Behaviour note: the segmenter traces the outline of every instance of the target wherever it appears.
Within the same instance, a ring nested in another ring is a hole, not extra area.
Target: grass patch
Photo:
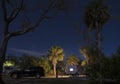
[[[3,79],[6,84],[99,84],[98,80],[96,83],[95,81],[91,82],[87,80],[82,80],[79,78],[57,78],[59,79],[53,78],[42,78],[38,79],[32,78],[27,78],[15,79],[11,79],[11,78],[7,76],[8,77],[4,77],[4,79]],[[105,82],[101,84],[120,84],[120,82],[116,81],[117,82],[111,81],[103,81]]]
[[[89,84],[87,83],[88,81],[77,79],[68,78],[66,79],[57,79],[51,78],[47,79],[49,78],[39,79],[33,79],[29,78],[31,79],[15,79],[17,80],[13,79],[9,80],[5,80],[5,83],[8,84]]]

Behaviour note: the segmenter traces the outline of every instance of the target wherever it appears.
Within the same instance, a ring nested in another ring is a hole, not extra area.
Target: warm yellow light
[[[86,61],[87,60],[83,60],[81,64],[81,66],[85,66],[87,64]]]
[[[6,61],[3,65],[4,66],[14,66],[14,63],[10,61]]]

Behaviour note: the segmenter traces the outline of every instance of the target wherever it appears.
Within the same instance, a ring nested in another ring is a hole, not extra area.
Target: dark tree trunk
[[[0,48],[0,84],[5,84],[3,80],[3,74],[2,76],[3,68],[3,64],[5,60],[6,52],[8,42],[9,38],[4,38],[1,43]]]
[[[102,35],[101,32],[102,28],[98,28],[97,31],[97,48],[99,60],[98,59],[99,65],[99,78],[100,84],[102,84],[102,72],[101,74],[102,68],[102,54],[101,41],[102,41],[101,36]]]

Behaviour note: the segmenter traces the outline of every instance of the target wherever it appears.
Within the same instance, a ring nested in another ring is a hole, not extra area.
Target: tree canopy
[[[79,60],[78,57],[72,54],[73,55],[69,55],[66,59],[66,63],[72,65],[70,64],[78,65]]]

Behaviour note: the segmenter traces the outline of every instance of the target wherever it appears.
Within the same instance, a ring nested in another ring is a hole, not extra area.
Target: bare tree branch
[[[20,13],[22,9],[23,5],[23,0],[21,0],[20,7],[18,8],[13,9],[13,10],[10,15],[9,20],[9,21],[13,21]]]
[[[3,17],[4,21],[7,21],[7,16],[6,5],[5,0],[2,0],[2,5]]]
[[[21,8],[16,8],[14,9],[13,9],[9,17],[10,18],[14,17],[14,15],[16,12],[17,11]]]
[[[3,16],[4,26],[4,30],[3,35],[6,36],[4,35],[8,34],[8,23],[9,25],[7,18],[7,13],[6,4],[5,0],[2,0],[2,8]]]
[[[33,30],[34,28],[32,26],[31,28],[20,30],[22,31],[18,31],[10,33],[9,34],[10,37],[22,35]]]
[[[38,20],[35,24],[34,27],[40,26],[39,25],[39,24],[46,16],[46,15],[52,7],[54,3],[54,0],[50,1],[50,2],[47,8],[45,9],[47,10],[44,10],[42,15],[40,16]]]
[[[34,29],[38,27],[42,20],[43,21],[46,17],[46,15],[52,7],[54,3],[54,0],[50,1],[50,2],[48,6],[43,12],[36,22],[34,22],[36,23],[30,26],[25,28],[21,28],[22,30],[10,33],[9,32],[10,37],[22,35],[28,32],[30,32],[34,30]]]

